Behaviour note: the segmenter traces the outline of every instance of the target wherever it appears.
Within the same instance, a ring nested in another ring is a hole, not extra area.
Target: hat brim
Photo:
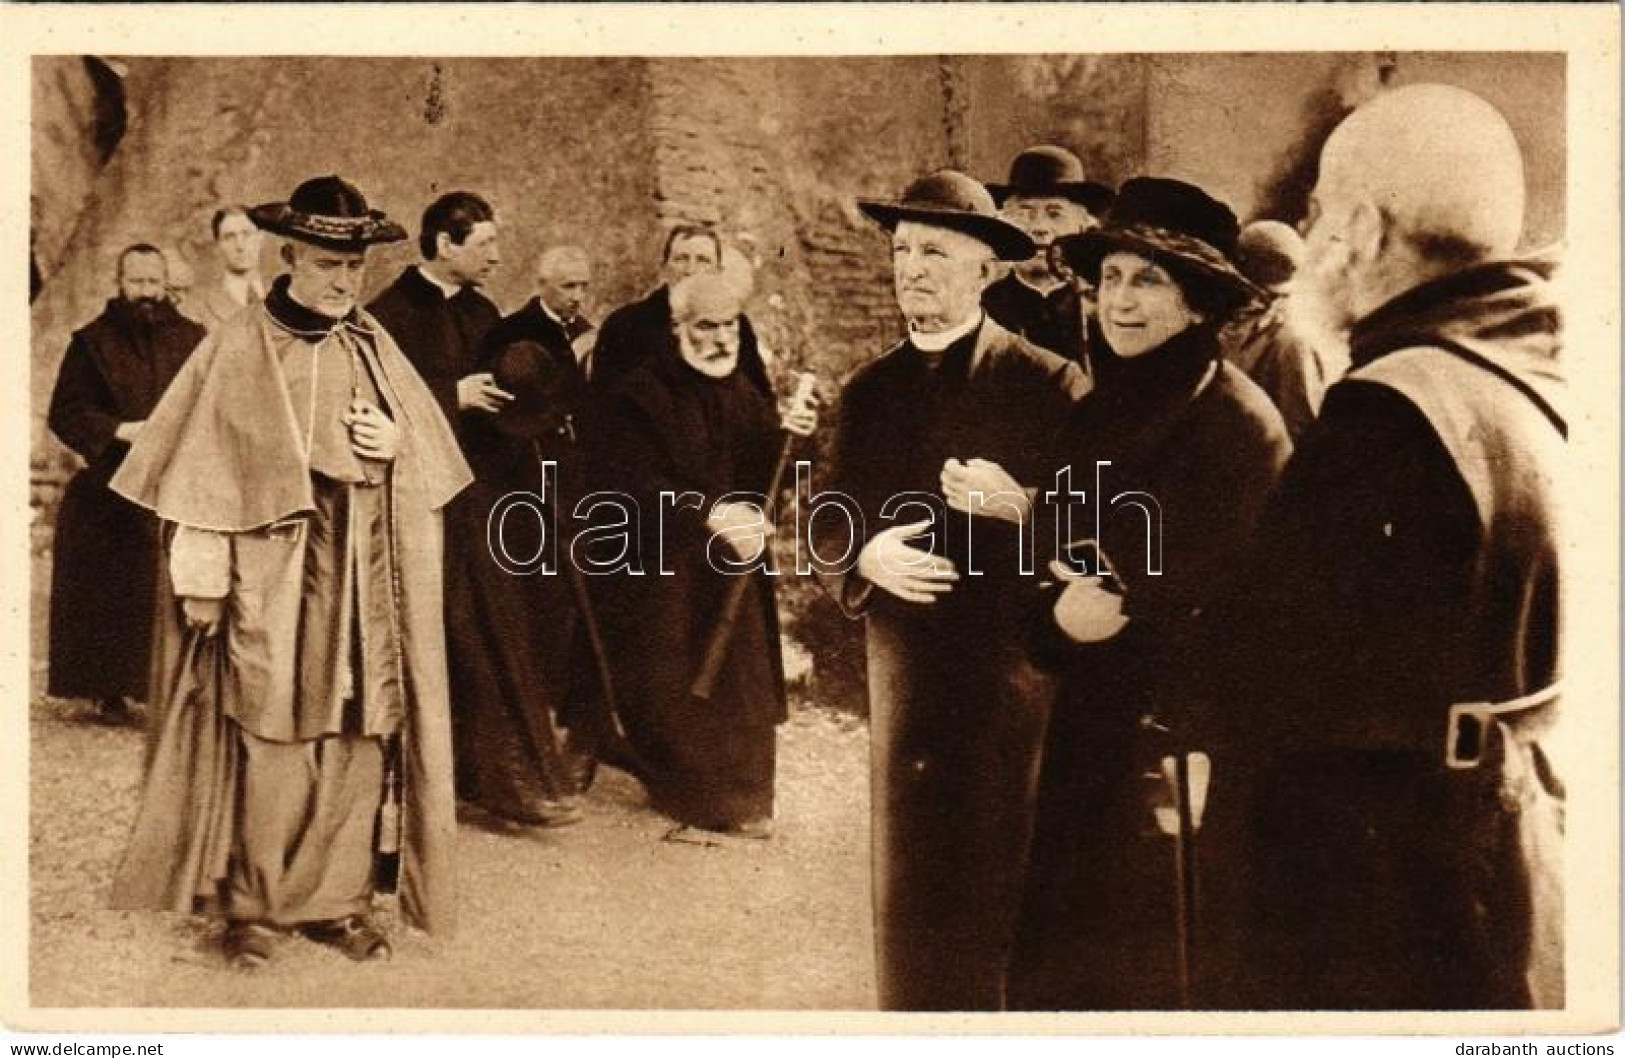
[[[294,210],[286,203],[269,203],[251,207],[247,212],[249,217],[259,228],[284,237],[343,252],[358,252],[372,245],[402,241],[409,237],[406,230],[377,211],[372,211],[367,217],[351,218],[318,217]]]
[[[1239,306],[1264,296],[1264,292],[1248,280],[1217,249],[1202,241],[1174,232],[1137,225],[1122,227],[1102,227],[1057,239],[1054,246],[1066,267],[1092,285],[1098,285],[1103,258],[1115,252],[1128,252],[1170,264],[1180,273],[1179,280],[1205,283],[1212,290],[1225,296]]]
[[[1038,251],[1036,245],[1028,235],[1018,227],[998,217],[964,211],[902,205],[897,203],[862,200],[857,204],[864,214],[887,231],[893,231],[901,221],[913,221],[967,234],[987,244],[999,259],[1006,261],[1026,261]]]
[[[1103,216],[1113,197],[1111,189],[1102,184],[1091,181],[1076,182],[1062,181],[1045,188],[1018,187],[1010,184],[990,184],[986,185],[996,204],[1002,208],[1009,198],[1016,195],[1032,197],[1055,197],[1062,198],[1082,206],[1095,216]]]
[[[486,369],[492,372],[497,385],[514,395],[514,400],[493,415],[492,424],[496,430],[510,437],[533,439],[567,431],[570,414],[579,402],[583,389],[577,375],[555,362],[546,348],[528,338],[507,345],[486,363]]]

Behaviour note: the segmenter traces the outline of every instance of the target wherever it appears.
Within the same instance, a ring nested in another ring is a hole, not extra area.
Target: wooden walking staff
[[[1161,772],[1173,796],[1174,820],[1159,819],[1159,826],[1166,833],[1172,830],[1175,841],[1174,879],[1176,912],[1176,956],[1181,1008],[1193,1009],[1193,987],[1199,900],[1199,880],[1196,836],[1201,823],[1210,773],[1210,760],[1204,752],[1180,753],[1161,758]]]
[[[709,638],[700,669],[691,685],[690,692],[693,697],[708,701],[715,689],[743,603],[752,581],[751,574],[738,575],[728,587],[720,617]],[[786,431],[766,495],[764,519],[771,523],[777,497],[797,439],[795,435]],[[798,383],[790,402],[792,407],[808,402],[815,394],[816,376],[809,371],[798,374]]]

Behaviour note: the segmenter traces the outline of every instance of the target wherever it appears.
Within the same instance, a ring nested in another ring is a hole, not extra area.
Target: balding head
[[[542,253],[537,269],[539,295],[544,305],[560,319],[567,321],[580,314],[585,303],[591,280],[591,265],[587,253],[578,246],[561,245],[549,247]]]
[[[1506,118],[1478,95],[1445,85],[1415,85],[1387,91],[1351,114],[1333,133],[1323,149],[1306,242],[1307,277],[1318,288],[1336,324],[1347,325],[1403,291],[1429,279],[1514,252],[1521,236],[1525,202],[1522,156]]]
[[[679,321],[690,321],[701,316],[721,317],[737,317],[744,308],[744,297],[737,283],[730,281],[718,273],[701,273],[680,281],[672,287],[670,298],[673,319]]]

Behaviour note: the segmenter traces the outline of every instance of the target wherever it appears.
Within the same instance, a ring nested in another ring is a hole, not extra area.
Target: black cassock
[[[493,341],[520,340],[522,328],[501,330],[497,307],[471,287],[448,299],[415,269],[409,269],[369,307],[420,372],[450,419],[476,480],[447,506],[445,521],[446,631],[458,797],[495,815],[523,822],[542,822],[551,810],[547,803],[573,791],[561,755],[555,720],[571,661],[557,641],[559,625],[573,619],[561,576],[516,573],[542,544],[541,524],[521,510],[505,521],[501,543],[514,561],[505,568],[493,554],[488,524],[493,507],[511,492],[543,493],[540,449],[530,441],[501,435],[487,412],[456,410],[456,381],[486,369]]]
[[[734,553],[706,527],[706,511],[727,493],[765,491],[782,438],[774,405],[740,370],[721,380],[708,377],[688,366],[669,345],[611,388],[595,431],[594,488],[619,493],[635,504],[639,520],[635,537],[642,577],[623,572],[600,578],[602,611],[623,725],[647,768],[645,779],[653,805],[683,823],[719,829],[772,815],[776,726],[787,716],[782,663],[771,582],[763,573],[731,574],[718,571]],[[711,699],[695,699],[689,692],[731,584],[742,574],[753,578]],[[662,497],[662,493],[703,496],[700,509]]]
[[[97,319],[76,333],[63,360],[48,415],[50,429],[87,462],[68,484],[57,515],[51,603],[49,693],[63,697],[146,697],[160,555],[156,520],[106,487],[130,448],[113,434],[121,423],[144,420],[206,332],[164,302],[150,323],[142,322],[124,301],[113,298]]]

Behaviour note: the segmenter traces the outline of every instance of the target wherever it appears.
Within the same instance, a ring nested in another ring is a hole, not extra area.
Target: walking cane
[[[617,743],[616,750],[630,755],[631,751],[624,731],[619,724],[618,709],[607,652],[582,572],[567,556],[565,563],[565,579],[568,584],[587,639],[601,693],[600,701],[602,706],[597,737],[614,739]],[[532,440],[531,448],[545,481],[546,475],[546,463],[537,440]],[[555,518],[555,531],[559,522]]]
[[[1176,913],[1176,955],[1181,1009],[1193,1009],[1193,983],[1197,952],[1195,937],[1198,921],[1199,877],[1196,840],[1204,807],[1211,767],[1206,753],[1182,753],[1162,757],[1160,769],[1173,797],[1176,818],[1172,821],[1159,818],[1159,828],[1175,836],[1174,880]]]
[[[691,685],[690,694],[695,698],[709,702],[722,668],[744,599],[753,579],[749,574],[738,576],[728,587],[720,617],[709,638],[700,669]],[[773,516],[775,504],[797,437],[786,432],[767,491],[764,518],[770,522]],[[805,403],[813,397],[816,377],[812,372],[801,372],[791,402],[792,406]]]

